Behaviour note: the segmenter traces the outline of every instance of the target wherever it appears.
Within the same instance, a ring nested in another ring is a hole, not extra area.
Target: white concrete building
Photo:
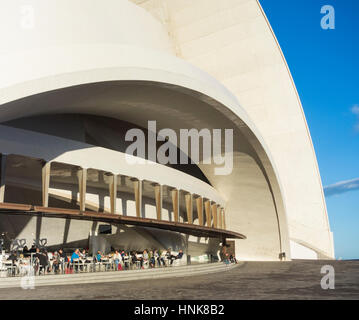
[[[0,136],[1,170],[0,200],[3,204],[0,217],[0,232],[8,239],[25,239],[29,246],[34,239],[46,238],[49,246],[88,246],[96,233],[103,246],[138,249],[150,248],[185,247],[188,255],[201,259],[209,253],[216,254],[223,238],[231,239],[227,231],[246,236],[231,242],[238,258],[245,260],[278,260],[284,252],[286,259],[305,258],[334,258],[334,249],[317,162],[302,106],[287,64],[266,16],[257,0],[100,0],[5,0],[0,3]],[[149,120],[156,120],[157,132],[164,128],[171,128],[179,135],[180,129],[234,129],[233,172],[228,175],[216,175],[214,164],[166,165],[152,163],[129,165],[125,158],[126,145],[125,134],[130,128],[146,128]],[[111,234],[101,235],[101,213],[136,218],[144,222],[112,224]],[[70,218],[76,210],[94,212],[91,222]],[[11,204],[25,204],[30,206],[10,213]],[[214,236],[205,236],[209,229],[217,230]],[[150,228],[146,219],[158,220]],[[62,215],[58,217],[49,217],[51,211]],[[194,229],[187,233],[185,224]]]

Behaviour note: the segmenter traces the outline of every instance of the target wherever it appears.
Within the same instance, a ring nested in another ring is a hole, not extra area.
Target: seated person
[[[166,253],[166,256],[169,261],[170,259],[170,264],[172,265],[174,260],[176,259],[176,256],[172,255],[171,248],[169,248]]]
[[[235,257],[233,257],[235,256],[231,254],[230,257],[230,262],[233,263],[237,263],[237,261]]]
[[[176,259],[181,259],[183,256],[183,251],[184,250],[180,249],[178,255],[177,254]]]
[[[7,259],[9,261],[11,260],[12,261],[12,265],[16,265],[15,264],[18,259],[17,260],[17,255],[15,251],[12,251],[10,255]]]
[[[84,260],[86,260],[87,256],[86,250],[84,248],[81,253],[79,253],[80,258]]]
[[[143,257],[142,255],[143,259],[143,262],[148,262],[149,258],[149,255],[146,249],[145,251],[144,249],[143,253]]]
[[[155,259],[153,251],[151,250],[149,253],[149,264],[151,268],[154,268],[155,266]]]
[[[140,268],[143,268],[143,263],[144,259],[142,255],[142,257],[138,255],[137,251],[135,254],[136,258],[136,261],[140,261]]]
[[[76,249],[73,253],[71,257],[71,263],[73,263],[74,259],[79,259],[79,249]]]
[[[79,249],[76,249],[73,253],[71,257],[71,263],[74,263],[74,260],[76,260],[75,269],[75,271],[78,271],[79,257],[80,259],[79,253]]]

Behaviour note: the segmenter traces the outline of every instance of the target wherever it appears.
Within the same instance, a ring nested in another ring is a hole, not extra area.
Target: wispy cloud
[[[359,132],[359,105],[357,104],[353,106],[352,105],[351,111],[357,118],[357,122],[354,127],[355,131]]]
[[[345,181],[341,181],[337,183],[324,187],[324,190],[325,196],[329,197],[335,195],[345,193],[351,191],[358,190],[359,188],[359,177],[355,179]]]

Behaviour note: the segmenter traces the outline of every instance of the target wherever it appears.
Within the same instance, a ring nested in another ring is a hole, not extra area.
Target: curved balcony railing
[[[181,180],[177,180],[177,185],[173,186],[161,183],[161,179],[149,181],[135,176],[128,176],[92,168],[84,168],[70,164],[55,161],[47,163],[44,159],[34,158],[13,154],[7,155],[1,154],[1,173],[0,202],[24,203],[48,208],[51,199],[56,199],[68,204],[62,209],[77,208],[81,211],[88,211],[141,218],[154,219],[161,221],[192,224],[220,229],[226,228],[224,207],[208,197],[215,192],[212,187],[197,179],[176,170],[163,166],[163,172],[161,176],[166,176],[167,171],[174,171],[177,177],[182,176],[182,180],[191,178],[193,187],[189,190],[180,189]],[[34,193],[41,193],[41,202],[38,196],[33,199],[22,199],[18,202],[15,195],[7,196],[7,192],[12,192],[6,187],[31,189]],[[125,207],[123,201],[130,202],[134,205],[126,206],[126,210],[120,210]],[[201,193],[194,191],[196,184],[200,185]],[[5,201],[8,197],[11,201]]]

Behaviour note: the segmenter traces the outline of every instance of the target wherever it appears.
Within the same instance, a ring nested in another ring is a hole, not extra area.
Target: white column
[[[174,216],[174,220],[175,222],[179,222],[179,191],[178,189],[174,189],[171,191],[172,195],[172,201]]]
[[[155,198],[156,206],[157,220],[162,220],[162,185],[156,185],[155,188]]]
[[[80,211],[85,211],[86,209],[86,194],[87,176],[87,169],[83,168],[80,168],[78,172],[79,189],[80,207]]]
[[[186,206],[187,216],[187,220],[189,224],[193,224],[193,211],[192,198],[192,194],[186,194],[185,197]]]
[[[205,205],[206,221],[207,227],[211,227],[211,204],[210,200],[206,200],[208,201],[205,201]]]
[[[112,214],[116,214],[116,210],[117,194],[117,175],[113,174],[111,177],[111,178],[109,186],[110,200],[111,212]]]
[[[197,213],[199,222],[199,225],[203,226],[204,225],[203,212],[203,198],[201,197],[197,197],[196,200]]]
[[[0,203],[3,203],[5,198],[5,179],[6,165],[7,155],[3,154],[1,154],[0,157]]]
[[[140,218],[141,217],[142,205],[142,182],[141,180],[138,180],[134,181],[134,191],[136,207],[136,216]]]
[[[51,162],[45,162],[42,167],[42,206],[44,207],[48,207],[49,199],[49,194],[50,176],[51,166]]]

